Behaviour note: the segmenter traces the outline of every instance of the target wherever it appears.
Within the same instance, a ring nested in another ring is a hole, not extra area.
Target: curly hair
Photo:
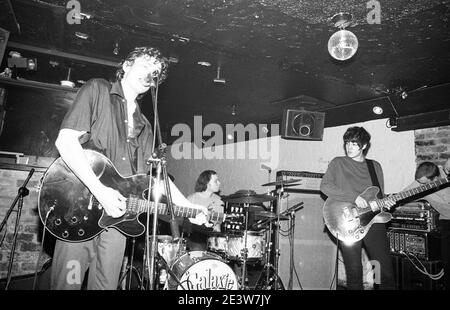
[[[207,189],[207,185],[211,179],[212,175],[216,175],[217,174],[215,171],[211,170],[204,170],[199,176],[196,182],[195,187],[195,192],[202,192],[206,190]]]
[[[348,128],[343,137],[344,143],[344,150],[345,148],[345,144],[348,142],[356,142],[361,149],[364,145],[367,145],[365,149],[363,150],[363,154],[366,155],[370,147],[370,142],[371,136],[363,127],[359,127],[356,126]]]
[[[167,58],[162,56],[162,53],[158,49],[151,47],[137,47],[132,51],[130,52],[124,60],[120,63],[118,67],[115,75],[117,81],[121,81],[125,73],[122,67],[125,62],[134,63],[134,60],[142,56],[155,57],[157,61],[161,63],[161,71],[158,77],[158,84],[160,84],[166,79],[168,71],[168,65],[169,63]]]

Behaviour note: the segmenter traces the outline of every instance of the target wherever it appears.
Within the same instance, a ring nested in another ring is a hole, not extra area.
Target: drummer
[[[199,176],[195,185],[195,192],[187,197],[190,202],[208,207],[208,211],[223,213],[224,211],[224,204],[218,193],[220,190],[220,181],[217,173],[212,170],[204,170]],[[213,223],[200,226],[194,224],[189,221],[184,220],[182,229],[184,237],[186,238],[186,246],[188,251],[207,251],[207,243],[208,235],[213,231],[220,232],[220,223]]]

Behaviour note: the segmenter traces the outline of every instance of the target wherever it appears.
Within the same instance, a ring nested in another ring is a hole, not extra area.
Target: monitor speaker
[[[325,114],[324,112],[314,112],[302,110],[294,110],[288,109],[284,110],[282,122],[282,138],[288,139],[307,140],[317,140],[321,141],[323,137]]]

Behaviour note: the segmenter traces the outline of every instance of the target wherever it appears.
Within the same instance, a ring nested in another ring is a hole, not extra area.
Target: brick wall
[[[424,161],[430,161],[435,163],[439,165],[443,165],[450,157],[450,126],[442,126],[444,127],[439,127],[415,130],[415,141],[416,163],[419,164]]]
[[[52,158],[37,158],[29,157],[29,164],[34,165],[38,165],[44,168],[37,169],[28,183],[27,188],[30,194],[23,199],[23,205],[19,224],[17,240],[12,271],[12,277],[16,276],[30,274],[34,273],[41,248],[42,236],[42,226],[37,209],[40,179],[45,171],[44,167],[48,167],[53,160]],[[3,221],[20,188],[27,177],[31,167],[20,170],[9,167],[5,168],[0,168],[0,221]],[[18,205],[17,203],[8,219],[7,224],[0,233],[0,240],[6,232],[6,236],[0,249],[0,279],[6,279],[9,262],[17,214]],[[51,258],[49,253],[52,249],[51,243],[55,241],[47,231],[45,238],[45,250],[42,254],[39,264],[38,270],[41,270],[43,264]]]

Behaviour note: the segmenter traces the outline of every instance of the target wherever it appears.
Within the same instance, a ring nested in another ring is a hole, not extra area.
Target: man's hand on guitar
[[[368,207],[368,204],[366,200],[360,196],[358,196],[355,201],[355,205],[356,204],[358,208],[364,209]]]
[[[206,227],[210,227],[214,224],[208,222],[208,208],[200,205],[193,205],[194,208],[199,209],[202,211],[194,218],[190,218],[189,221],[194,224],[199,225],[205,225]]]
[[[105,212],[110,216],[114,218],[118,218],[125,214],[126,210],[126,198],[121,195],[118,191],[112,188],[103,185],[93,192],[95,197],[98,201],[101,207],[103,207]]]

